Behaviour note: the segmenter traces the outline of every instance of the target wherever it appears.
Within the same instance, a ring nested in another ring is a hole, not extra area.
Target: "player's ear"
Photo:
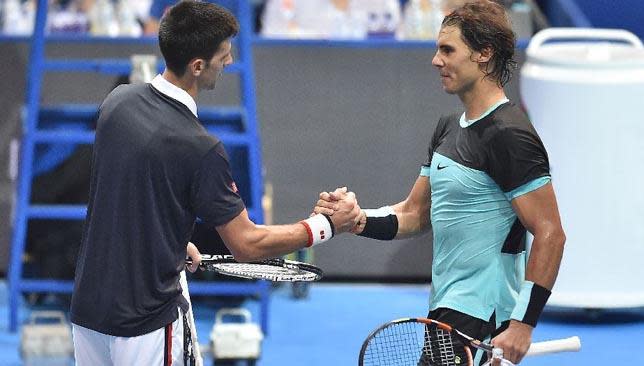
[[[196,77],[199,76],[205,67],[205,60],[201,58],[194,58],[189,62],[188,66],[188,70],[192,75]]]
[[[479,52],[477,52],[477,57],[475,57],[475,61],[479,63],[488,63],[491,59],[494,53],[493,49],[490,47],[485,47]]]

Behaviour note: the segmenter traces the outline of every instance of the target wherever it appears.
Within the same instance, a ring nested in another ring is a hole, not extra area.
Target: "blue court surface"
[[[307,298],[294,300],[290,286],[285,285],[275,289],[271,299],[270,324],[269,332],[262,345],[262,354],[257,366],[330,366],[357,365],[358,353],[363,340],[374,329],[383,323],[396,318],[425,315],[429,297],[428,286],[405,285],[328,284],[322,283],[311,285]],[[644,361],[638,361],[640,339],[644,334],[644,311],[602,312],[575,311],[548,309],[534,333],[533,340],[538,341],[577,335],[582,339],[582,350],[577,353],[560,354],[526,358],[522,364],[530,366],[585,365],[644,365]],[[19,334],[8,333],[6,283],[0,281],[0,365],[12,366],[23,365],[18,352]],[[196,301],[197,326],[201,343],[207,342],[214,320],[218,302],[206,300]],[[245,305],[256,314],[257,304],[253,301],[246,301]],[[22,308],[21,317],[25,318],[30,310]],[[213,365],[212,359],[208,356],[204,365]],[[39,365],[47,366],[48,362],[40,362]]]

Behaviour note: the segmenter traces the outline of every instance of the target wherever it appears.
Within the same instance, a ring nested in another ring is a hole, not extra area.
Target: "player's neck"
[[[496,83],[488,80],[483,80],[473,88],[459,95],[460,98],[465,108],[466,118],[469,119],[476,119],[488,110],[492,106],[506,97],[503,88],[498,86]]]
[[[162,75],[166,80],[178,87],[184,90],[195,100],[197,99],[198,90],[195,78],[194,78],[186,72],[181,78],[171,71],[166,68]]]

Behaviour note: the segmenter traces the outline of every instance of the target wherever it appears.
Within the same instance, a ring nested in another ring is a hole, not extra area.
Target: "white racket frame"
[[[581,348],[581,341],[578,336],[574,336],[568,338],[537,342],[532,343],[526,355],[527,356],[539,356],[556,353],[565,352],[578,352]],[[513,363],[503,358],[503,351],[499,348],[494,348],[492,359],[500,359],[500,366],[515,366]],[[492,360],[490,360],[482,366],[488,366],[492,364]]]

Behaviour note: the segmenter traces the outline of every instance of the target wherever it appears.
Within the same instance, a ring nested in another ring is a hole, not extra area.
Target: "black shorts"
[[[488,321],[479,319],[452,309],[444,308],[439,308],[428,313],[428,318],[445,323],[457,329],[463,333],[473,338],[480,340],[492,339],[508,327],[509,321],[503,322],[499,328],[496,328],[496,318],[494,313]],[[482,365],[487,359],[487,355],[484,354],[479,365]],[[477,349],[470,347],[473,357],[476,355]],[[429,362],[425,363],[420,362],[419,365],[432,365]]]

